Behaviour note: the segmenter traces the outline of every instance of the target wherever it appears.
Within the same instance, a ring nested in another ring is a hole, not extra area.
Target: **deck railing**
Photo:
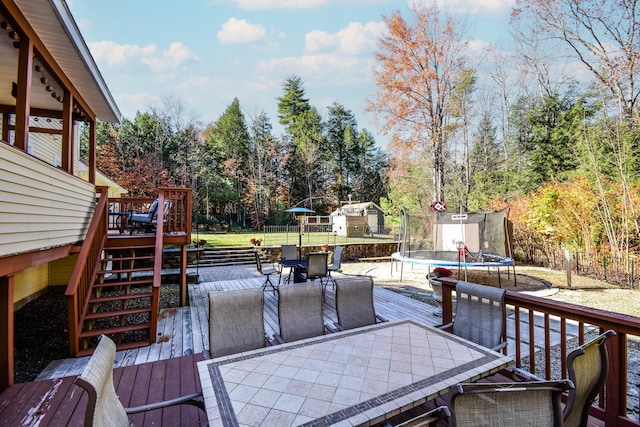
[[[90,290],[99,268],[100,255],[104,247],[107,236],[108,220],[108,187],[97,187],[100,192],[100,196],[96,205],[95,212],[82,245],[68,285],[65,292],[68,307],[69,337],[69,350],[71,355],[78,354],[80,342],[79,337],[84,319],[86,303],[90,295]]]
[[[573,348],[567,348],[568,342],[567,325],[577,326],[578,346],[584,343],[587,332],[594,329],[601,331],[612,329],[617,335],[607,341],[609,353],[609,371],[604,391],[599,395],[598,402],[592,407],[590,415],[603,421],[608,426],[640,426],[640,420],[631,418],[627,415],[628,375],[628,355],[627,342],[629,336],[640,337],[640,318],[577,305],[524,294],[507,290],[505,298],[505,302],[510,313],[506,328],[514,333],[509,335],[515,342],[515,366],[523,368],[523,349],[528,350],[528,364],[524,366],[527,371],[549,379],[554,376],[552,358],[559,357],[561,362],[560,371],[555,373],[556,376],[567,377],[566,356]],[[443,323],[448,323],[453,319],[452,297],[457,279],[440,278],[443,285],[442,309]],[[535,332],[536,319],[542,318],[543,337],[538,338]],[[543,367],[536,366],[536,354],[542,354]],[[552,340],[552,335],[558,338]]]

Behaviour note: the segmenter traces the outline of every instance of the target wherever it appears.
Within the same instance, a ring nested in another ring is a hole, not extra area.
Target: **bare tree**
[[[524,20],[531,18],[535,27],[541,34],[561,41],[569,50],[595,77],[598,83],[602,85],[619,104],[619,110],[626,119],[632,117],[640,93],[637,82],[640,56],[639,9],[636,0],[518,0],[518,8],[513,11],[514,18]]]

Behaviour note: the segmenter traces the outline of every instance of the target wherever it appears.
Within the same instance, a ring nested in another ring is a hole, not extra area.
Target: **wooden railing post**
[[[627,375],[627,334],[616,331],[616,335],[607,340],[609,355],[609,361],[608,374],[605,387],[605,398],[604,419],[605,425],[617,425],[618,416],[626,417],[627,405],[626,393]]]

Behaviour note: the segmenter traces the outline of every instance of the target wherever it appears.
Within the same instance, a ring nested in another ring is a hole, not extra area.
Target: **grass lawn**
[[[192,241],[206,240],[206,247],[213,247],[244,246],[251,246],[250,238],[260,239],[263,246],[276,246],[284,244],[298,244],[300,238],[298,234],[293,232],[285,233],[271,233],[249,232],[227,233],[199,232],[197,234],[192,232]],[[350,243],[361,243],[365,242],[370,243],[392,241],[393,235],[358,236],[354,237],[335,236],[333,233],[321,232],[310,232],[302,234],[302,245],[317,245],[328,244],[332,245]]]

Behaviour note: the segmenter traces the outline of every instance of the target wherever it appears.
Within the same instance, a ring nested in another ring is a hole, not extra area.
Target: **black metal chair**
[[[262,286],[263,290],[267,290],[266,289],[269,285],[275,293],[279,287],[271,282],[270,276],[275,275],[280,275],[281,271],[277,268],[271,267],[266,268],[262,266],[262,263],[259,252],[255,250],[255,257],[257,270],[264,276],[266,277],[266,279]]]

